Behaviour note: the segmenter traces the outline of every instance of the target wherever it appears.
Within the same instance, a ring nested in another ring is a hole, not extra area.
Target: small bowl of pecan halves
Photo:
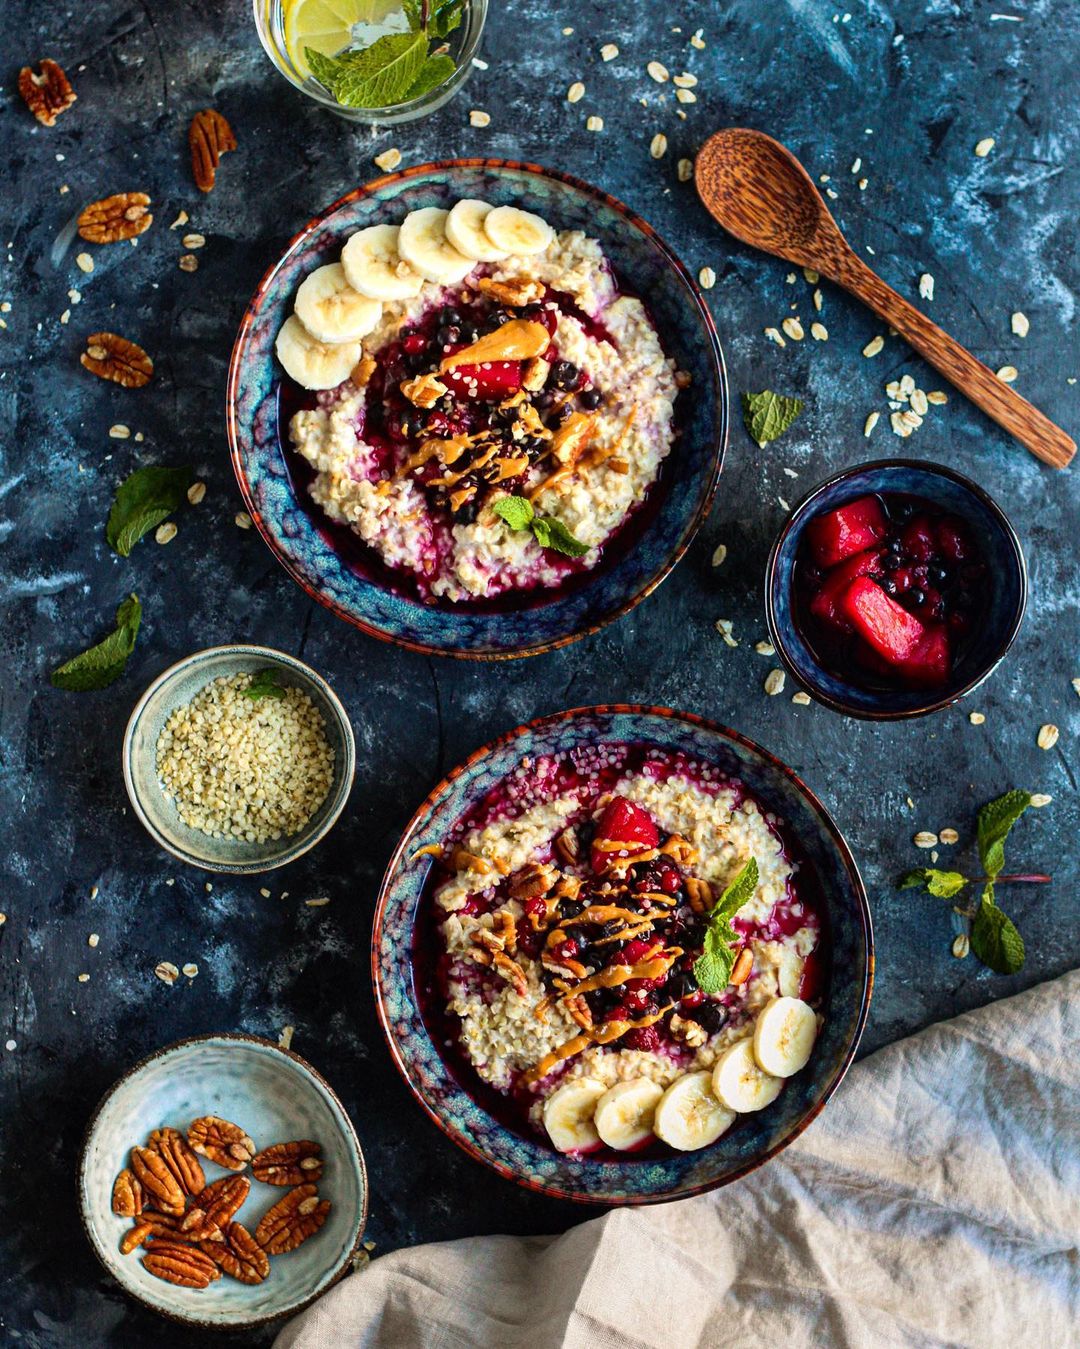
[[[87,1234],[100,1261],[130,1294],[163,1315],[206,1328],[251,1327],[300,1310],[352,1268],[357,1257],[367,1214],[367,1178],[359,1142],[345,1109],[321,1075],[296,1055],[258,1037],[225,1034],[195,1037],[161,1049],[129,1070],[102,1099],[88,1127],[79,1176],[82,1217]]]

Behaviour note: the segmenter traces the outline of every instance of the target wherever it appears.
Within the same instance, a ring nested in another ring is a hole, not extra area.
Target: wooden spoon
[[[901,334],[915,350],[985,412],[1044,462],[1057,468],[1067,467],[1076,451],[1076,442],[881,279],[849,246],[806,170],[789,150],[768,135],[750,129],[728,128],[712,135],[696,157],[695,182],[704,206],[723,227],[745,243],[815,271],[852,293]]]

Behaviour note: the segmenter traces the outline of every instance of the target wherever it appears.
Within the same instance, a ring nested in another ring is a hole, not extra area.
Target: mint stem
[[[976,884],[984,884],[993,879],[993,884],[1008,883],[1048,883],[1052,882],[1052,876],[1040,873],[1030,874],[1000,874],[996,878],[984,877]]]
[[[421,29],[426,33],[430,17],[430,0],[421,0],[421,7],[420,11]]]

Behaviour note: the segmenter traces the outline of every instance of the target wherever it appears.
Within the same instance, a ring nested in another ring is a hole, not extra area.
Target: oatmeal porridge
[[[558,232],[532,213],[465,199],[448,211],[426,208],[411,212],[400,225],[369,226],[348,238],[339,261],[320,267],[304,280],[275,347],[287,375],[316,396],[290,416],[289,438],[311,475],[306,491],[328,520],[351,533],[393,575],[427,602],[457,604],[561,586],[572,574],[591,571],[645,501],[675,440],[674,403],[683,377],[674,369],[642,300],[622,292],[598,241],[579,231]]]
[[[822,925],[808,876],[785,837],[783,823],[763,809],[738,783],[699,761],[643,746],[611,744],[523,763],[440,843],[430,882],[431,944],[440,952],[430,977],[432,1006],[449,1028],[464,1066],[524,1124],[563,1152],[630,1151],[661,1143],[685,1151],[712,1144],[742,1114],[766,1108],[809,1059],[821,1020],[816,1010],[823,957]]]

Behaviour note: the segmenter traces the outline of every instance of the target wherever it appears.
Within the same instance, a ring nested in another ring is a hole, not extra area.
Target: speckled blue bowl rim
[[[866,461],[838,472],[814,486],[791,510],[771,548],[765,571],[765,607],[770,639],[783,665],[800,684],[809,683],[790,655],[776,617],[774,599],[776,565],[780,552],[791,533],[805,518],[819,496],[846,479],[871,470],[910,469],[947,478],[971,493],[998,522],[1014,554],[1019,582],[1019,598],[1014,620],[1006,637],[991,660],[960,688],[937,697],[926,703],[903,709],[877,709],[856,707],[812,684],[810,688],[814,700],[843,715],[871,721],[892,721],[924,716],[951,706],[972,692],[996,670],[1014,642],[1025,616],[1028,593],[1028,577],[1025,557],[1018,535],[1004,511],[984,488],[958,471],[935,462],[897,458]]]
[[[221,874],[260,875],[291,863],[322,841],[337,822],[350,796],[355,776],[355,739],[350,719],[338,695],[314,669],[290,654],[262,645],[238,643],[226,643],[191,653],[167,668],[152,681],[137,701],[128,719],[122,745],[122,769],[128,796],[137,818],[158,845],[183,863]],[[278,662],[295,671],[313,684],[327,701],[338,722],[346,752],[341,779],[338,785],[336,766],[334,791],[340,795],[339,804],[328,813],[320,826],[309,835],[300,830],[296,847],[285,850],[279,857],[265,861],[236,862],[212,861],[175,846],[162,836],[142,806],[131,765],[135,729],[150,699],[176,676],[206,658],[226,653]]]
[[[664,581],[687,551],[712,508],[728,446],[730,423],[730,397],[725,360],[713,317],[692,274],[649,223],[614,196],[572,175],[525,161],[494,158],[457,158],[430,161],[375,178],[346,194],[318,213],[295,235],[261,279],[249,303],[235,339],[230,359],[226,397],[226,425],[232,466],[248,512],[273,555],[297,585],[335,615],[377,639],[423,654],[482,661],[512,660],[556,650],[604,628],[632,610]],[[510,650],[499,651],[458,649],[435,646],[378,628],[343,608],[333,598],[312,587],[283,555],[256,502],[243,467],[237,409],[243,350],[258,309],[277,272],[329,216],[352,201],[374,195],[390,184],[431,173],[458,168],[508,170],[546,177],[602,201],[650,239],[683,283],[698,310],[710,344],[719,396],[718,423],[710,481],[677,547],[646,584],[608,614],[577,631]]]
[[[799,1137],[827,1105],[854,1059],[868,1016],[875,974],[875,950],[872,920],[865,886],[853,855],[841,831],[820,799],[787,764],[741,733],[700,715],[660,706],[632,704],[603,704],[575,708],[531,720],[483,745],[445,776],[432,790],[412,815],[388,864],[381,885],[374,918],[371,948],[371,976],[378,1019],[393,1061],[412,1096],[440,1130],[474,1160],[524,1188],[559,1199],[609,1207],[646,1205],[683,1199],[715,1190],[751,1174]],[[384,915],[391,885],[423,819],[455,781],[486,756],[511,745],[517,738],[577,717],[609,714],[664,718],[689,724],[728,739],[757,755],[787,778],[813,809],[835,847],[852,882],[865,954],[865,969],[858,1016],[847,1051],[816,1102],[784,1138],[747,1163],[718,1178],[684,1190],[677,1195],[624,1194],[617,1199],[570,1190],[527,1176],[496,1161],[454,1130],[431,1106],[413,1081],[408,1062],[390,1030],[390,1014],[384,998],[378,959]]]
[[[370,1190],[364,1154],[349,1114],[335,1091],[317,1069],[301,1056],[263,1037],[240,1032],[213,1032],[184,1038],[161,1047],[132,1065],[107,1090],[98,1101],[84,1131],[76,1180],[79,1199],[80,1220],[89,1245],[108,1276],[133,1301],[170,1321],[224,1334],[257,1328],[297,1314],[335,1286],[351,1269],[360,1249],[368,1218]],[[209,1042],[235,1042],[255,1044],[268,1049],[293,1062],[307,1072],[338,1109],[347,1128],[346,1137],[353,1147],[360,1174],[363,1198],[354,1242],[325,1286],[281,1312],[233,1322],[225,1325],[165,1310],[147,1302],[133,1289],[119,1282],[102,1258],[92,1237],[82,1199],[82,1194],[90,1140],[101,1113],[121,1085],[160,1057],[183,1047]]]

